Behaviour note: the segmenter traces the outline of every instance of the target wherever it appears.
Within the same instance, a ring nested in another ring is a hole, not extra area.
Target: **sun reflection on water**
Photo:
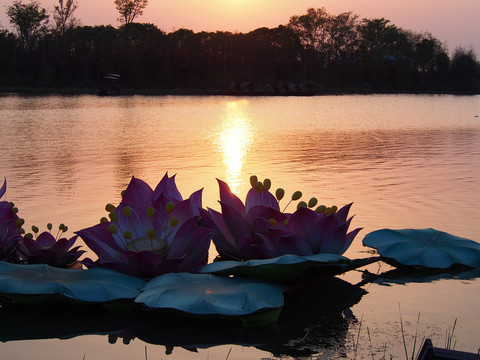
[[[240,176],[243,164],[245,164],[246,156],[253,144],[256,136],[256,128],[252,120],[245,115],[243,109],[247,102],[246,100],[228,102],[226,113],[218,129],[215,133],[214,143],[223,156],[223,162],[226,168],[226,181],[234,193],[238,193],[240,184],[245,180]]]

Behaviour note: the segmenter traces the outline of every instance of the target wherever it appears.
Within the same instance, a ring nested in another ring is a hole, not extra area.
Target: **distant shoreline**
[[[433,95],[479,95],[480,91],[473,91],[469,92],[463,91],[446,91],[424,90],[396,90],[336,89],[324,89],[306,94],[304,93],[289,93],[279,94],[263,92],[253,92],[253,93],[222,90],[202,89],[122,89],[121,94],[116,96],[130,96],[134,95],[153,96],[220,96],[243,97],[262,97],[266,96],[277,97],[300,97],[342,95],[369,95],[396,94],[400,95],[404,94]],[[97,95],[97,89],[93,88],[57,88],[25,87],[0,87],[0,96],[8,96],[12,95],[27,96],[40,96],[59,95],[64,96],[87,95]]]

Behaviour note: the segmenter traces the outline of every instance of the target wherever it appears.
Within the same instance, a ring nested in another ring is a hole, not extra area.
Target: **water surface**
[[[353,203],[353,226],[363,228],[346,255],[355,258],[366,256],[360,239],[368,232],[382,228],[434,228],[480,242],[480,96],[381,95],[353,96],[239,98],[235,97],[152,97],[138,96],[113,98],[88,96],[0,97],[0,177],[6,176],[8,182],[7,199],[16,203],[27,226],[66,223],[71,232],[93,225],[103,216],[105,203],[118,203],[121,192],[133,176],[141,178],[154,187],[165,173],[175,174],[179,190],[185,196],[203,187],[203,205],[219,209],[216,178],[224,180],[243,199],[248,190],[250,175],[271,179],[274,187],[283,187],[288,195],[300,189],[306,198],[314,196],[327,206]],[[411,282],[386,286],[371,284],[364,288],[369,292],[351,308],[358,321],[345,322],[348,327],[327,346],[321,344],[314,349],[317,358],[353,357],[356,347],[358,358],[382,357],[385,345],[387,357],[405,358],[400,331],[400,306],[408,341],[411,345],[419,312],[419,337],[431,337],[435,345],[444,346],[446,333],[457,319],[455,331],[456,349],[476,352],[480,345],[479,316],[476,306],[480,299],[477,276],[473,275],[462,280],[441,278],[428,282]],[[109,344],[106,336],[91,335],[65,340],[32,340],[0,344],[0,354],[11,359],[42,359],[41,350],[46,349],[45,359],[81,359],[86,352],[85,359],[128,359],[145,357],[145,342],[135,338],[128,346],[121,343]],[[169,356],[160,345],[147,344],[148,358],[199,359],[252,359],[268,358],[277,355],[267,350],[228,344],[210,347],[195,353],[177,347]],[[352,273],[343,278],[353,283],[360,280],[360,274]],[[360,344],[355,347],[360,325]]]

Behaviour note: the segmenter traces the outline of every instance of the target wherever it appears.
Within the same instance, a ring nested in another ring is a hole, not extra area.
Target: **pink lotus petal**
[[[94,252],[95,252],[101,261],[119,261],[123,250],[117,245],[112,235],[108,230],[109,223],[101,223],[97,225],[75,232],[77,234],[81,237],[87,246]]]
[[[275,196],[268,191],[263,188],[260,194],[256,189],[252,188],[248,191],[245,203],[246,210],[247,214],[253,206],[262,205],[270,207],[280,212],[279,204]]]
[[[252,232],[247,221],[236,209],[223,202],[220,202],[221,205],[223,218],[228,229],[231,234],[235,238],[243,234],[248,234]]]
[[[327,234],[325,234],[323,241],[321,245],[320,252],[325,253],[329,253],[342,255],[341,251],[345,246],[346,236],[348,225],[347,223],[343,223],[329,230]]]
[[[169,199],[167,200],[176,203],[184,200],[180,193],[175,183],[175,175],[169,178],[167,172],[161,180],[157,186],[154,191],[153,200],[156,201],[160,195],[160,194],[164,194],[165,197]]]
[[[7,186],[6,178],[4,178],[4,182],[1,188],[0,189],[0,198],[5,194]]]
[[[267,220],[272,219],[276,220],[279,223],[283,223],[287,218],[283,213],[276,209],[265,205],[258,205],[251,207],[247,213],[247,220],[251,225],[256,218],[262,218]]]
[[[303,238],[308,239],[312,230],[312,228],[318,219],[318,215],[310,209],[304,207],[300,207],[291,215],[289,219],[287,228],[294,234]]]
[[[213,237],[213,241],[220,255],[221,255],[225,252],[230,254],[234,254],[238,251],[235,239],[229,231],[223,219],[222,214],[212,209],[208,208],[208,212],[202,209],[200,210],[200,214],[204,223],[204,226],[211,229],[215,231]]]
[[[130,206],[134,204],[139,207],[146,208],[152,206],[153,192],[151,188],[147,183],[142,180],[132,177],[132,178],[122,198],[123,203]]]
[[[242,217],[246,216],[245,206],[241,200],[234,194],[231,191],[229,187],[226,183],[221,180],[217,179],[218,185],[219,183],[220,197],[220,202],[222,202],[228,205],[236,210]]]
[[[43,232],[39,235],[38,236],[36,240],[37,244],[42,248],[49,247],[53,246],[56,242],[56,240],[54,236],[49,232],[45,231],[46,232]]]
[[[293,235],[287,235],[283,229],[269,229],[268,235],[272,240],[272,242],[275,247],[277,251],[278,256],[286,254],[303,255],[309,255],[314,254],[312,250],[306,239],[299,236]]]

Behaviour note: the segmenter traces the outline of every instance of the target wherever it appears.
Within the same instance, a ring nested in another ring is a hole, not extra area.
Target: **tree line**
[[[334,15],[328,13],[325,8],[308,9],[305,14],[292,16],[288,24],[272,28],[262,27],[247,33],[218,32],[198,32],[182,29],[167,33],[152,24],[135,22],[147,4],[147,0],[114,0],[121,24],[118,28],[111,26],[82,26],[73,15],[79,4],[76,0],[59,0],[53,12],[53,23],[49,23],[49,14],[36,2],[25,3],[16,0],[6,11],[15,32],[0,28],[0,87],[7,88],[31,87],[95,89],[104,75],[110,73],[120,74],[123,87],[139,89],[172,89],[185,90],[226,89],[228,85],[246,82],[255,86],[283,83],[307,84],[318,91],[406,91],[479,92],[480,66],[473,49],[457,48],[450,57],[443,44],[431,34],[414,32],[400,28],[384,18],[362,18],[351,12]]]

